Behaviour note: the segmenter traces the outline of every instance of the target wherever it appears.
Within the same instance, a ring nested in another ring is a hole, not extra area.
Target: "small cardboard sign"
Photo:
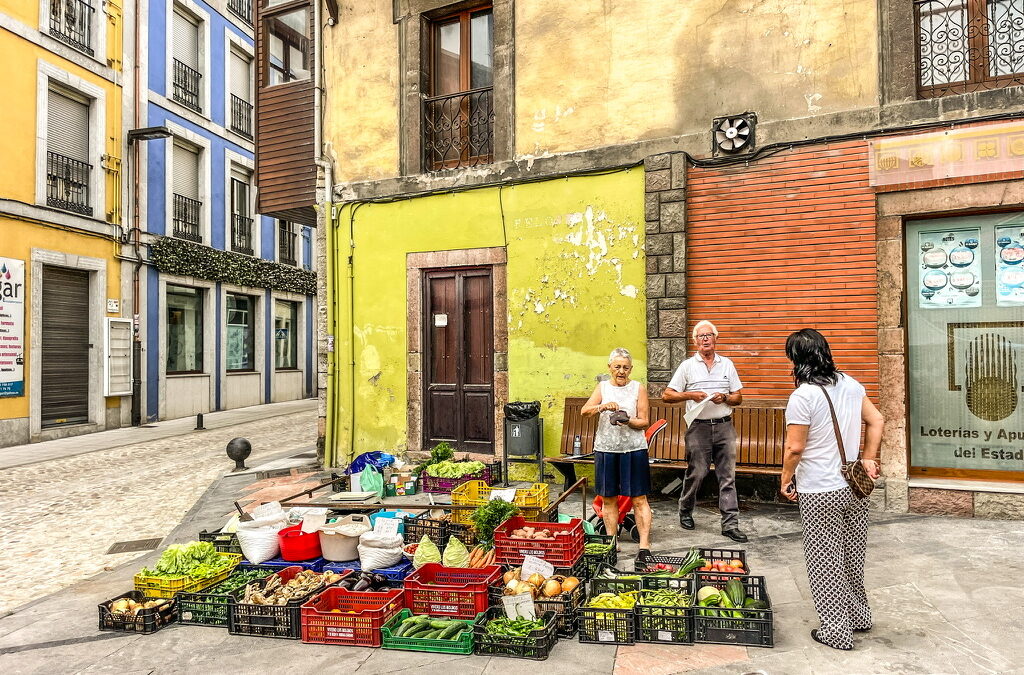
[[[513,504],[516,494],[516,488],[499,489],[491,489],[488,500],[500,499]]]
[[[536,619],[536,610],[533,598],[529,592],[516,595],[508,596],[502,596],[502,604],[506,617],[510,619],[524,618],[531,619]]]
[[[551,563],[531,555],[525,555],[521,569],[520,580],[525,581],[535,573],[540,574],[546,580],[554,574],[554,567]]]
[[[380,517],[375,519],[374,526],[374,533],[385,535],[397,535],[399,526],[401,523],[398,519],[390,518]]]
[[[597,630],[598,642],[615,642],[615,635],[613,631],[605,630]]]

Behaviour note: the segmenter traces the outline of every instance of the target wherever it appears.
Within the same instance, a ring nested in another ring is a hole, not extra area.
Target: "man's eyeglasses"
[[[712,339],[716,337],[714,334],[699,334],[695,336],[697,340],[699,340]]]

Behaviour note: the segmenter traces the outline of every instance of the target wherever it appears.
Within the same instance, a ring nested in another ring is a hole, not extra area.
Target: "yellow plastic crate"
[[[534,483],[531,487],[517,489],[513,503],[519,507],[522,515],[528,519],[535,519],[539,517],[541,510],[549,504],[549,494],[548,485],[544,483]],[[496,489],[480,479],[466,482],[451,491],[452,505],[464,505],[477,507],[487,503],[491,490]],[[472,511],[467,509],[452,509],[452,522],[464,524],[471,524],[471,517]]]
[[[232,553],[218,553],[219,556],[229,560],[231,564],[218,574],[208,578],[198,579],[189,576],[169,577],[153,577],[140,574],[135,575],[134,580],[135,590],[142,592],[149,598],[172,598],[179,593],[186,592],[198,592],[210,587],[224,580],[231,574],[241,561],[243,555]]]

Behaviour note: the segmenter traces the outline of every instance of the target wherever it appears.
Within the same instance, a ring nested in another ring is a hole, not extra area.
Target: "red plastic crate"
[[[301,639],[303,643],[380,647],[382,639],[381,628],[404,609],[403,589],[395,589],[385,592],[354,592],[343,588],[331,587],[301,606]]]
[[[322,553],[320,542],[319,532],[305,533],[301,532],[301,524],[280,530],[278,534],[280,546],[280,556],[283,560],[292,562],[305,561],[321,557]]]
[[[454,568],[435,563],[427,563],[405,578],[406,606],[415,614],[425,614],[465,619],[474,619],[478,613],[486,610],[489,605],[488,587],[498,583],[504,571],[497,564],[481,568]]]
[[[497,563],[515,566],[521,565],[525,555],[530,555],[543,559],[557,567],[573,567],[584,553],[584,537],[581,519],[573,519],[568,523],[527,522],[522,516],[516,516],[507,520],[495,529],[494,533],[496,554],[495,559]],[[511,532],[526,527],[533,527],[537,529],[549,529],[555,538],[549,541],[540,541],[511,538]]]

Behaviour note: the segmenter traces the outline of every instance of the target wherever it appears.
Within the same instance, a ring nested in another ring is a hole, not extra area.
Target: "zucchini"
[[[448,620],[432,620],[428,623],[435,629],[447,629],[452,623]]]
[[[465,628],[465,624],[453,620],[448,627],[443,630],[438,639],[445,640],[451,640],[456,638]]]
[[[435,629],[420,636],[419,635],[420,639],[436,639],[443,632],[442,629]]]

